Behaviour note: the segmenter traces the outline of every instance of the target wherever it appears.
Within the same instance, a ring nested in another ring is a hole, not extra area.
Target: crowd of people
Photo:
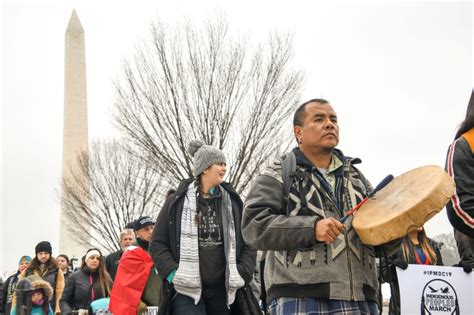
[[[336,112],[326,99],[313,99],[299,106],[294,115],[293,126],[297,147],[271,163],[256,178],[248,190],[245,203],[229,183],[224,182],[227,166],[226,157],[222,151],[199,140],[190,141],[188,151],[193,157],[193,178],[185,180],[167,197],[156,221],[149,217],[140,217],[120,233],[120,250],[104,256],[98,248],[91,248],[85,254],[79,269],[71,272],[69,258],[63,254],[53,257],[51,244],[45,240],[36,244],[34,257],[22,256],[18,263],[18,271],[3,283],[1,314],[16,314],[18,307],[15,296],[15,287],[24,277],[31,282],[33,290],[31,298],[32,314],[70,314],[81,309],[93,313],[101,310],[116,314],[141,314],[157,306],[159,314],[221,315],[226,314],[379,314],[381,309],[379,279],[391,284],[390,314],[400,314],[399,288],[395,268],[407,269],[410,264],[443,265],[439,244],[427,237],[422,226],[403,237],[378,246],[370,246],[363,243],[352,226],[352,216],[342,223],[341,218],[372,191],[372,185],[356,166],[360,159],[347,157],[339,148],[339,126]],[[461,260],[458,266],[469,274],[474,264],[474,99],[472,94],[465,119],[449,149],[446,168],[456,182],[456,192],[447,208],[449,218],[455,229]]]

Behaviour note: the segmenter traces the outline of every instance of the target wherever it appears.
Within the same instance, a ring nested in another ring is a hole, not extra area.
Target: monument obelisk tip
[[[75,9],[73,9],[66,31],[66,33],[82,33],[85,31],[84,30]]]

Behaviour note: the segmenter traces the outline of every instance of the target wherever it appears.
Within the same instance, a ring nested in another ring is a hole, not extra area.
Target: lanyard
[[[425,260],[423,264],[418,254],[418,252],[416,249],[415,254],[415,258],[417,262],[417,264],[422,265],[430,265],[431,262],[429,256],[424,253],[423,251],[425,258]]]
[[[95,298],[94,293],[93,283],[92,274],[90,274],[90,278],[91,292],[91,299],[92,297],[91,301],[94,301],[94,296]]]

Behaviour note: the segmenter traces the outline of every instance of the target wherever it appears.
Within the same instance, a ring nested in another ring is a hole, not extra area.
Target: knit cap
[[[46,252],[50,254],[51,256],[52,252],[52,248],[50,242],[46,241],[42,241],[37,244],[35,248],[35,254],[37,254],[40,252]]]
[[[193,172],[194,176],[198,176],[205,170],[214,164],[226,163],[226,159],[223,152],[217,148],[209,145],[205,145],[203,141],[197,140],[192,140],[188,146],[188,151],[193,158]]]
[[[30,263],[32,259],[30,256],[26,255],[22,256],[19,260],[19,264],[22,264],[23,262],[24,261]]]

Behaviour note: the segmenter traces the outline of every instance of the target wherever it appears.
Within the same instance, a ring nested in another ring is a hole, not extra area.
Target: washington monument
[[[88,152],[88,129],[86,75],[84,31],[75,10],[73,10],[65,35],[65,66],[64,89],[64,112],[62,178],[70,178],[70,170],[75,167],[76,160],[80,152]],[[69,227],[71,223],[62,204],[61,208],[60,235],[60,252],[70,256],[81,257],[90,246],[90,244],[78,243],[77,238]]]

